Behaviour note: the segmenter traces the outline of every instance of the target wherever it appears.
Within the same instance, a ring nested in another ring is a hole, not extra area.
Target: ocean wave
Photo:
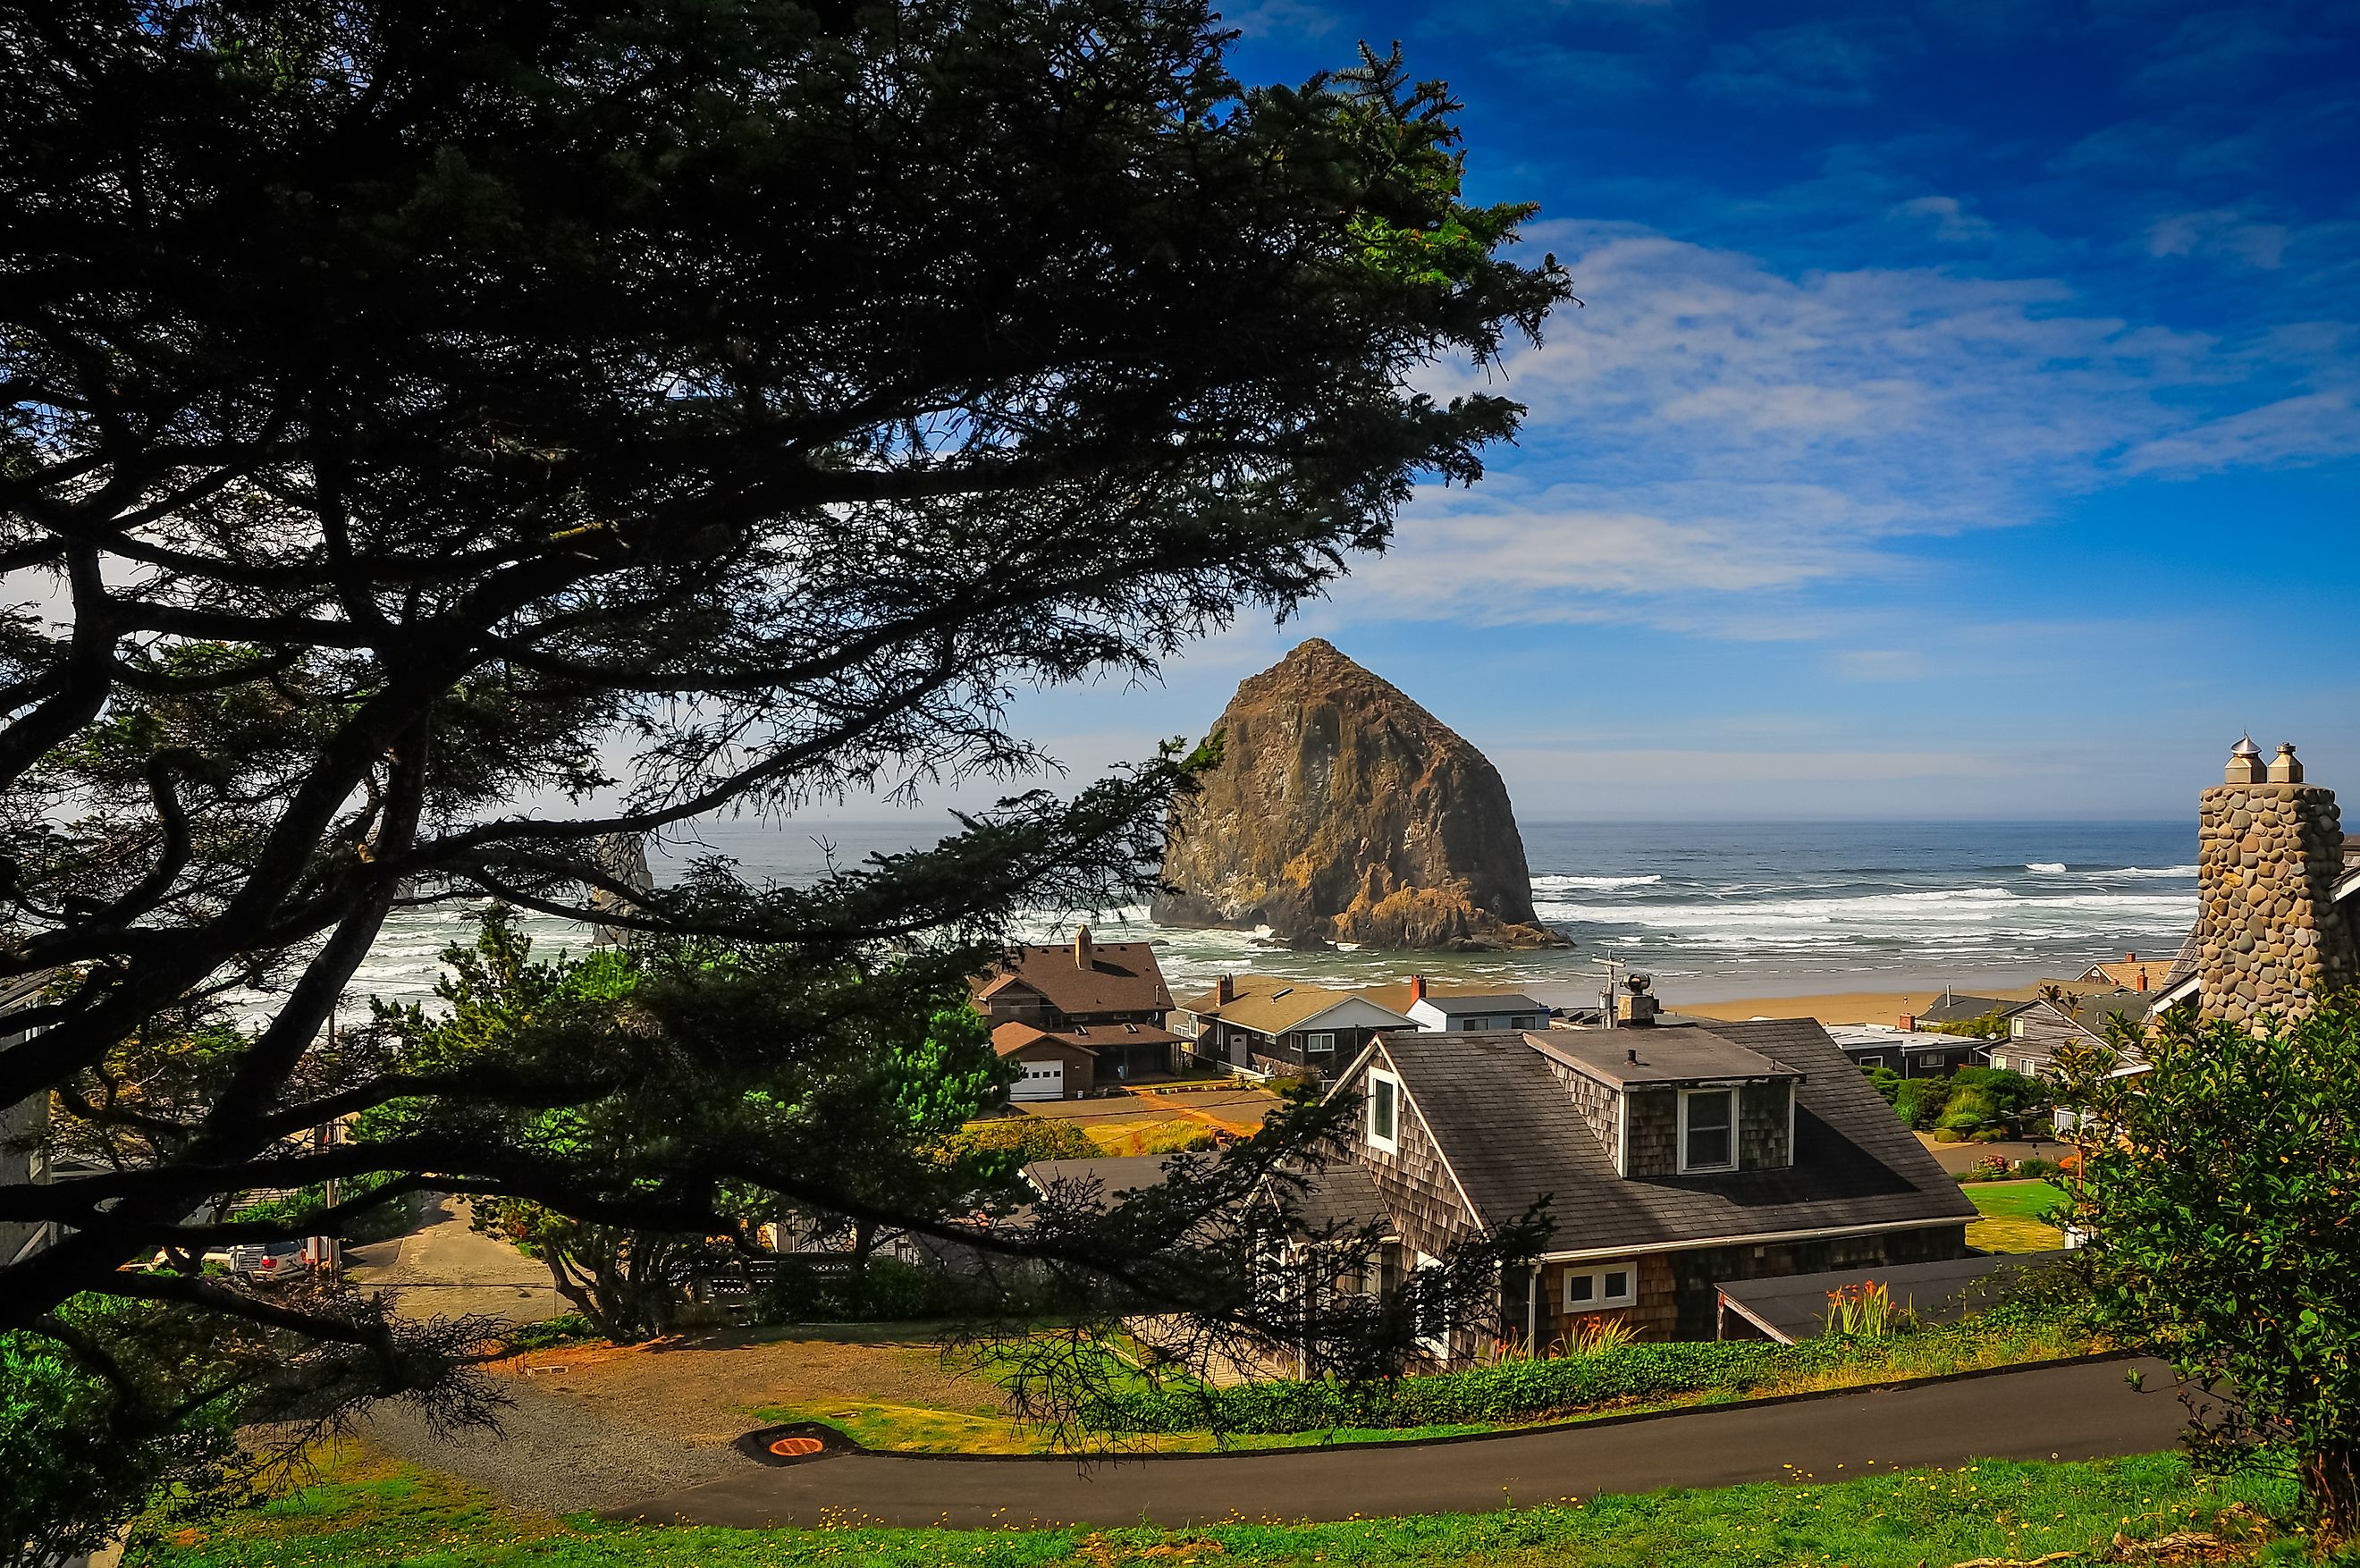
[[[2052,875],[2064,873],[2068,868],[2065,862],[2034,862],[2026,864],[2024,868],[2027,872],[2037,873]]]
[[[2192,903],[2184,896],[2099,892],[2026,894],[1997,887],[1972,887],[1808,899],[1660,903],[1647,905],[1609,905],[1550,899],[1537,905],[1545,919],[1671,929],[1698,933],[1751,931],[1797,939],[1812,927],[1839,927],[1847,937],[1912,936],[1971,927],[2032,926],[2053,931],[2060,924],[2103,934],[2130,925],[2182,927],[2194,916]]]
[[[1626,887],[1659,884],[1663,880],[1661,873],[1631,875],[1581,875],[1549,873],[1531,877],[1531,885],[1536,893],[1557,889],[1574,889],[1605,891]]]
[[[2094,878],[2150,879],[2193,879],[2199,875],[2200,868],[2193,864],[2163,868],[2128,867],[2089,871],[2083,874]]]

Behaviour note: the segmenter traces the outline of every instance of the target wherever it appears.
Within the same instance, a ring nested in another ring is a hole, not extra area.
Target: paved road
[[[514,1324],[539,1321],[571,1309],[556,1293],[544,1265],[523,1256],[506,1243],[471,1230],[464,1201],[440,1195],[430,1201],[419,1228],[397,1239],[347,1249],[348,1275],[355,1283],[389,1293],[401,1314],[421,1318],[475,1313]]]
[[[1083,1469],[1065,1459],[950,1459],[846,1453],[781,1468],[744,1469],[710,1483],[639,1503],[616,1516],[757,1528],[836,1521],[895,1526],[1184,1525],[1231,1519],[1324,1519],[1539,1505],[1566,1497],[1808,1477],[1828,1480],[1985,1457],[2085,1459],[2159,1451],[2172,1446],[2186,1417],[2160,1363],[2112,1361],[2007,1373],[1912,1387],[1566,1428],[1449,1443],[1139,1459]],[[2125,1377],[2128,1365],[2142,1370],[2148,1391],[2134,1391]]]

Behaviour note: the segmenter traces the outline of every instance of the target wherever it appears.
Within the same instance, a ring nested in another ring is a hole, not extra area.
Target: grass
[[[2050,1181],[2034,1180],[1963,1184],[1961,1188],[1983,1217],[1969,1225],[1965,1235],[1969,1245],[1987,1252],[2024,1253],[2053,1250],[2063,1246],[2062,1232],[2038,1217],[2063,1200],[2063,1192]]]
[[[2136,1542],[2200,1530],[2239,1543],[2232,1562],[2301,1562],[2304,1543],[2270,1525],[2294,1500],[2285,1486],[2252,1478],[2202,1479],[2176,1453],[2081,1464],[1989,1462],[1823,1483],[1814,1477],[1718,1489],[1558,1499],[1553,1506],[1487,1513],[1311,1523],[1241,1520],[1190,1529],[881,1530],[847,1520],[817,1530],[752,1530],[553,1519],[511,1511],[471,1486],[348,1448],[328,1455],[316,1485],[198,1528],[143,1524],[125,1558],[126,1568],[1170,1568],[1218,1560],[1226,1568],[1331,1563],[1373,1568],[1637,1568],[1706,1563],[1748,1568],[1841,1563],[1854,1568],[1906,1568],[1996,1558],[2021,1562],[2064,1551],[2084,1564],[2107,1560],[2117,1533]]]

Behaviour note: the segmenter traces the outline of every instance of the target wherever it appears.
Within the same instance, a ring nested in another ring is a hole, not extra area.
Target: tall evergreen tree
[[[1298,87],[1242,87],[1204,0],[15,0],[0,5],[0,561],[26,599],[0,625],[0,975],[47,980],[0,1059],[0,1107],[45,1099],[114,1165],[71,1182],[0,1188],[0,1223],[60,1226],[53,1244],[0,1265],[0,1328],[71,1337],[60,1312],[82,1292],[163,1302],[344,1345],[388,1388],[430,1388],[456,1352],[356,1306],[268,1303],[194,1274],[124,1266],[246,1234],[205,1208],[235,1191],[372,1176],[371,1202],[426,1180],[621,1225],[716,1224],[715,1182],[756,1181],[799,1201],[892,1220],[890,1192],[699,1128],[663,1145],[681,1179],[664,1187],[502,1138],[508,1113],[599,1103],[661,1077],[660,1045],[569,1054],[553,1035],[490,1069],[409,1063],[377,1032],[322,1031],[390,910],[484,899],[576,916],[606,894],[606,926],[777,947],[810,975],[873,971],[890,948],[914,985],[979,963],[1023,907],[1103,907],[1153,878],[1164,807],[1189,768],[1169,753],[1062,798],[1018,795],[933,850],[866,863],[803,891],[628,887],[595,846],[729,807],[780,812],[858,791],[1024,774],[1042,760],[1002,714],[1019,686],[1138,675],[1248,608],[1284,615],[1386,536],[1417,478],[1469,482],[1522,411],[1495,394],[1436,400],[1412,385],[1428,364],[1487,359],[1568,295],[1559,269],[1506,254],[1527,206],[1467,203],[1449,97],[1379,57]],[[211,1031],[200,1092],[148,1096],[115,1069],[163,1018]],[[432,1106],[405,1135],[314,1149],[307,1128],[394,1104]],[[1184,1289],[1194,1272],[1141,1267],[1142,1233],[1108,1253],[1129,1290]],[[221,1038],[224,1003],[260,993],[261,1023]],[[755,1077],[774,1041],[742,1040],[728,1070]],[[785,1038],[825,1035],[817,1002]]]

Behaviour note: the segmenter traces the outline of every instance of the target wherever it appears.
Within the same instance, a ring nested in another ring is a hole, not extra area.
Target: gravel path
[[[408,1409],[384,1408],[361,1430],[368,1443],[383,1451],[478,1486],[525,1509],[561,1514],[616,1507],[723,1480],[759,1468],[727,1447],[693,1442],[620,1418],[609,1409],[587,1418],[576,1402],[541,1391],[528,1378],[506,1376],[499,1380],[514,1402],[500,1414],[500,1431],[471,1433],[453,1440],[437,1439]]]

